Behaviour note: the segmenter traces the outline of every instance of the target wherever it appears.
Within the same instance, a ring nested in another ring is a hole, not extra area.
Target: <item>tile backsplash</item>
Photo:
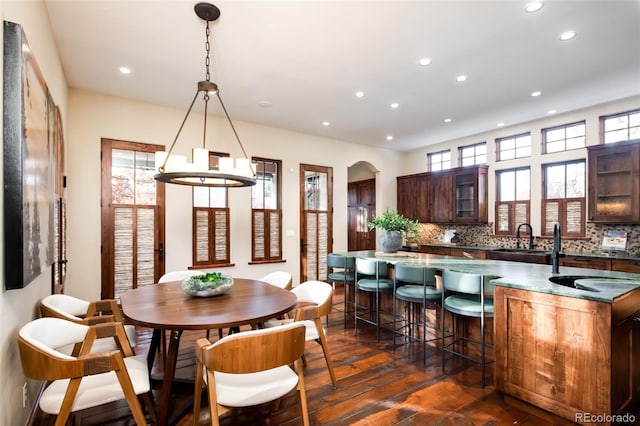
[[[461,240],[459,245],[466,246],[515,248],[518,239],[511,237],[497,236],[493,234],[493,222],[485,225],[452,225],[422,224],[419,233],[419,237],[415,242],[419,244],[441,244],[446,242],[445,231],[456,230]],[[626,252],[629,256],[635,256],[640,247],[640,225],[605,225],[586,223],[586,237],[579,239],[562,238],[562,247],[564,251],[572,253],[598,253],[600,249],[605,231],[614,230],[624,230],[628,232]],[[553,240],[549,237],[536,237],[534,241],[538,250],[551,250],[553,246]],[[522,242],[526,244],[529,237],[524,237]],[[534,228],[534,236],[537,234]]]

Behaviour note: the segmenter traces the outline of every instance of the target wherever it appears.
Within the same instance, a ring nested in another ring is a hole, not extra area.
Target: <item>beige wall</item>
[[[0,291],[0,379],[2,383],[2,390],[0,394],[0,425],[16,425],[23,424],[34,401],[38,383],[29,381],[29,396],[26,409],[22,409],[22,387],[26,380],[22,374],[16,339],[17,330],[36,315],[36,304],[39,299],[50,292],[50,270],[46,270],[42,275],[37,278],[24,289],[4,291],[4,282]],[[64,127],[66,126],[67,108],[67,86],[56,48],[52,40],[47,11],[42,1],[38,0],[25,1],[21,0],[11,1],[1,0],[0,11],[3,19],[21,24],[26,35],[31,49],[43,74],[53,98],[60,108]],[[0,244],[0,277],[4,278],[4,244]],[[3,211],[2,198],[0,196],[0,211]],[[0,223],[0,233],[2,233],[4,225]],[[0,170],[3,164],[0,160]]]
[[[68,166],[67,170],[68,236],[69,269],[66,286],[67,292],[82,298],[93,299],[100,297],[100,141],[102,137],[163,145],[171,143],[185,110],[165,108],[85,91],[71,90],[69,103]],[[303,134],[246,123],[234,120],[235,125],[249,155],[282,160],[283,224],[283,253],[286,263],[275,265],[248,265],[251,259],[251,243],[250,188],[238,188],[229,190],[229,206],[231,210],[231,259],[235,266],[224,271],[236,276],[259,278],[275,268],[287,270],[294,275],[296,283],[299,276],[299,170],[301,163],[332,167],[334,175],[334,250],[345,250],[347,246],[346,227],[346,197],[348,168],[357,161],[367,162],[377,170],[380,205],[388,204],[395,205],[395,177],[399,172],[400,154]],[[183,269],[191,265],[191,189],[184,186],[166,185],[166,270]],[[219,119],[207,127],[214,131],[208,148],[237,155],[239,148],[233,140],[230,127]],[[176,146],[185,156],[193,146],[190,141],[200,140],[202,120],[196,116],[190,118]]]

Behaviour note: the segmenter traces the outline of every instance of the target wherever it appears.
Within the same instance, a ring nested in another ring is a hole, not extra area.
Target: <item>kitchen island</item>
[[[404,263],[496,276],[491,282],[494,286],[494,330],[495,358],[494,381],[497,390],[578,423],[593,423],[594,418],[604,424],[613,423],[636,411],[640,400],[640,327],[638,321],[640,314],[640,275],[636,274],[569,267],[561,267],[558,274],[553,274],[549,265],[410,253],[387,255],[367,251],[348,253],[353,256],[383,260],[391,264]]]

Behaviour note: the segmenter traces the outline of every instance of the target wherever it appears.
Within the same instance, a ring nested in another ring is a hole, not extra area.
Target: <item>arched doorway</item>
[[[348,168],[348,251],[365,250],[375,250],[375,230],[370,230],[367,225],[370,219],[375,216],[376,206],[376,170],[369,162],[357,162]]]

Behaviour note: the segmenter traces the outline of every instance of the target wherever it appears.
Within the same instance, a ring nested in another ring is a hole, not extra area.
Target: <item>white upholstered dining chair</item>
[[[114,299],[107,299],[95,301],[88,301],[65,294],[51,294],[43,298],[40,302],[40,310],[43,317],[51,317],[63,319],[79,324],[90,325],[108,322],[119,322],[124,323],[124,319],[119,306]],[[93,346],[93,351],[97,352],[118,349],[112,337],[106,338],[98,339]],[[130,345],[135,349],[136,343],[136,334],[134,325],[125,325],[124,328]],[[71,353],[70,348],[60,348],[59,350],[63,352]]]
[[[35,380],[41,380],[48,383],[41,395],[39,405],[43,412],[57,416],[55,425],[64,425],[71,413],[122,399],[126,399],[137,425],[147,425],[137,394],[141,395],[152,420],[155,421],[155,413],[150,395],[150,380],[145,356],[135,356],[126,336],[122,323],[104,323],[89,326],[58,318],[45,317],[34,320],[24,325],[18,333],[18,343],[24,375]],[[92,347],[98,336],[112,336],[116,339],[119,350],[103,352],[91,352]],[[59,351],[58,348],[72,346],[79,342],[80,352],[74,356]]]
[[[333,386],[337,388],[337,382],[327,343],[325,330],[322,324],[322,317],[327,315],[331,312],[332,304],[333,287],[328,283],[320,281],[307,281],[295,287],[291,290],[297,297],[297,305],[293,319],[275,320],[271,320],[264,323],[265,327],[272,327],[287,323],[296,322],[300,322],[304,324],[306,328],[305,341],[315,341],[321,345]]]
[[[194,407],[194,421],[200,418],[200,397],[205,381],[207,386],[211,425],[218,425],[220,415],[232,408],[254,406],[279,399],[295,389],[299,399],[302,421],[305,426],[309,424],[307,404],[302,362],[305,344],[305,326],[301,323],[290,323],[279,326],[232,334],[221,339],[212,344],[205,338],[198,339],[195,350],[197,359]]]
[[[284,271],[274,271],[264,276],[260,280],[284,289],[287,290],[291,290],[293,283],[293,278],[291,273]]]

